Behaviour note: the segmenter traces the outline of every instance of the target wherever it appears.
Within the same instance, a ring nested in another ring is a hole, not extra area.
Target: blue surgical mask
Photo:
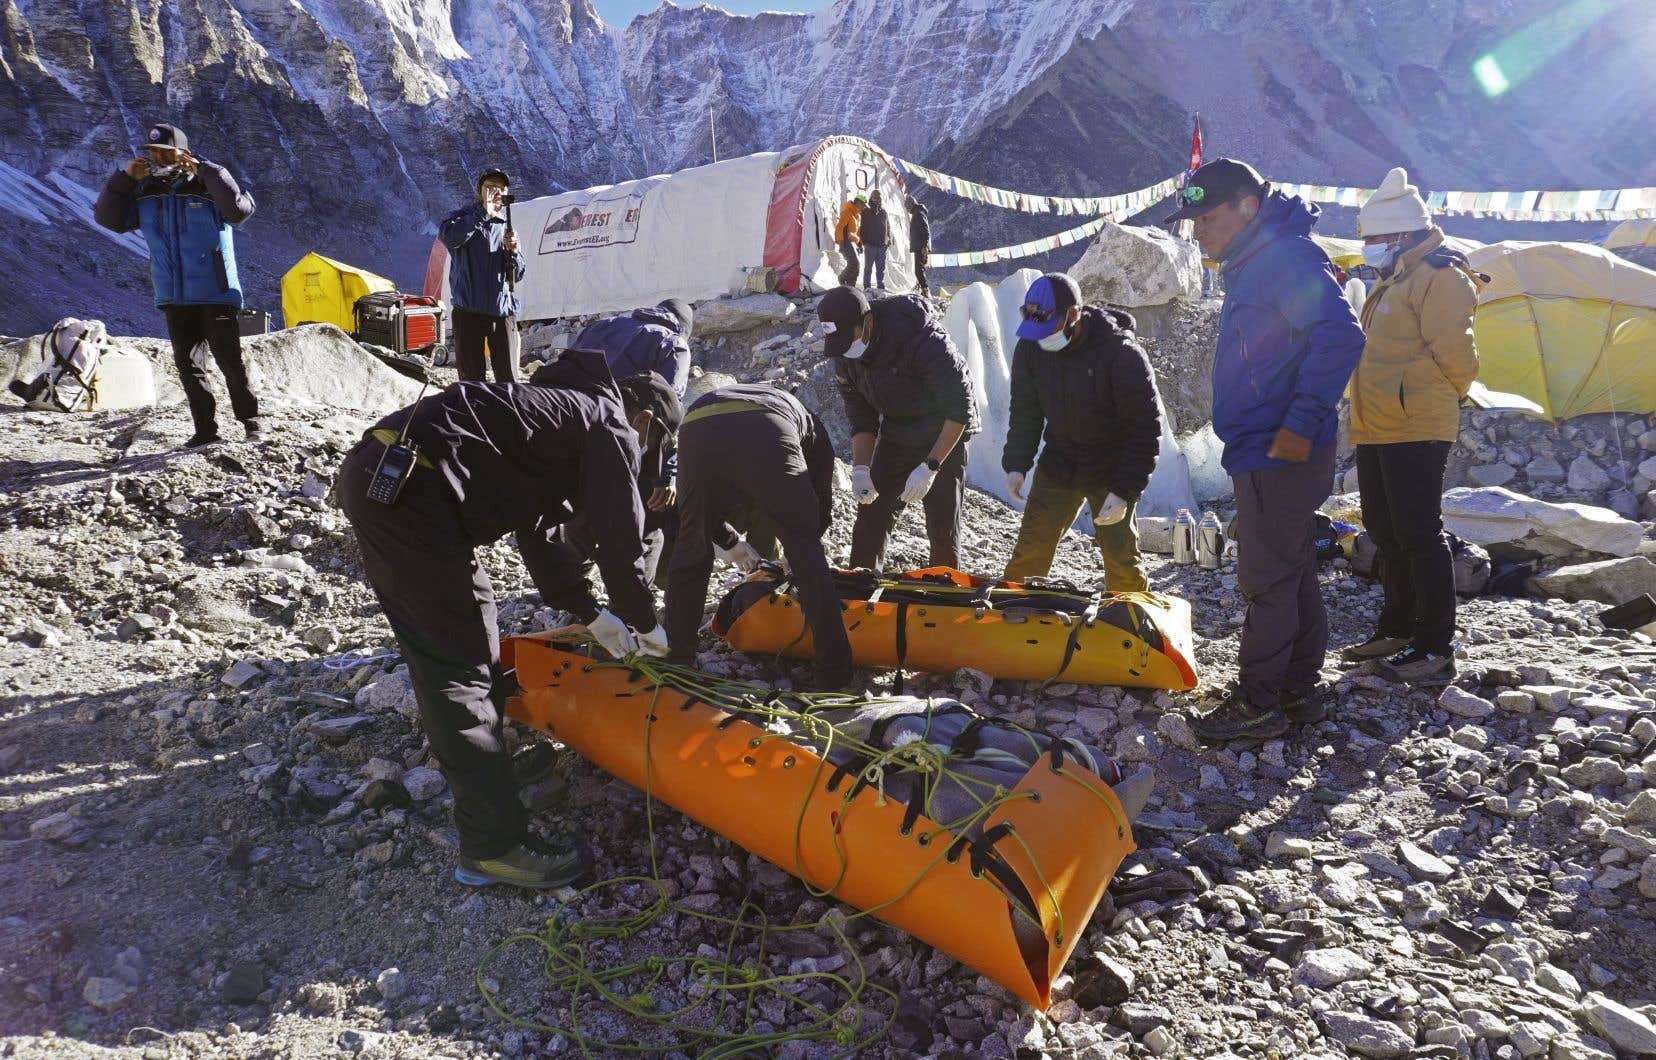
[[[868,348],[867,342],[861,339],[857,339],[852,342],[843,355],[846,359],[855,360],[862,358],[865,354]]]
[[[1070,340],[1062,326],[1050,335],[1037,341],[1037,345],[1043,350],[1049,352],[1057,352],[1068,346]]]
[[[1395,244],[1384,243],[1382,244],[1364,244],[1361,250],[1362,258],[1366,264],[1378,270],[1384,270],[1390,266],[1394,260],[1398,249]]]

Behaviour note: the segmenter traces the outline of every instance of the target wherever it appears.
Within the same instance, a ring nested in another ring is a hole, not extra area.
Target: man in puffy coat
[[[890,218],[883,206],[881,194],[877,189],[870,195],[868,203],[862,212],[860,233],[865,256],[863,280],[863,288],[884,292],[887,260],[890,241]]]
[[[914,264],[917,292],[923,296],[929,295],[929,284],[924,270],[929,262],[931,232],[929,221],[929,212],[926,206],[909,197],[907,201],[909,212],[909,235],[910,249]]]
[[[1027,504],[1005,579],[1015,581],[1048,574],[1058,541],[1084,504],[1090,505],[1096,539],[1104,560],[1106,589],[1111,592],[1141,592],[1148,589],[1135,526],[1135,502],[1148,483],[1158,454],[1161,425],[1152,373],[1146,354],[1134,337],[1132,316],[1116,310],[1081,304],[1080,290],[1072,277],[1060,272],[1039,277],[1026,294],[1011,373],[1010,416],[1002,463],[1010,496]],[[1026,479],[1040,447],[1040,458],[1032,484]]]
[[[182,130],[162,123],[149,128],[146,145],[132,161],[109,177],[94,204],[94,219],[112,232],[140,231],[149,248],[154,300],[165,317],[177,367],[195,428],[185,446],[195,448],[218,442],[215,399],[208,387],[204,363],[196,361],[195,352],[204,343],[224,377],[235,417],[241,422],[249,438],[258,438],[263,428],[257,400],[248,381],[241,345],[239,319],[242,297],[236,265],[232,227],[251,218],[256,204],[223,166],[193,156]]]
[[[1332,491],[1338,402],[1363,348],[1363,334],[1340,288],[1331,262],[1309,235],[1319,214],[1317,207],[1274,190],[1247,164],[1223,157],[1199,167],[1180,193],[1181,207],[1165,221],[1191,220],[1205,259],[1220,261],[1225,290],[1212,382],[1214,430],[1224,445],[1222,463],[1232,478],[1237,514],[1233,527],[1238,549],[1238,587],[1249,604],[1241,636],[1238,686],[1223,704],[1193,722],[1197,734],[1210,741],[1278,736],[1291,723],[1318,720],[1325,712],[1317,685],[1327,646],[1328,620],[1318,585],[1313,516]]]
[[[519,300],[507,278],[509,273],[514,283],[523,280],[526,264],[516,236],[506,225],[505,210],[510,178],[500,169],[489,169],[479,176],[476,186],[477,200],[451,214],[439,225],[439,237],[450,254],[449,282],[452,309],[451,340],[461,381],[486,379],[484,351],[486,345],[496,383],[517,380],[518,336],[512,319],[519,310]]]
[[[958,566],[959,527],[967,458],[966,440],[979,430],[979,417],[968,367],[927,300],[910,294],[869,301],[859,290],[843,285],[824,295],[816,307],[853,435],[853,494],[860,507],[853,527],[850,563],[853,568],[879,568],[888,536],[906,502],[924,501],[931,565]]]
[[[501,668],[494,590],[475,550],[514,532],[530,576],[543,587],[544,554],[535,549],[553,525],[580,511],[591,522],[600,545],[596,560],[609,593],[609,607],[587,624],[611,655],[667,652],[643,569],[642,520],[636,485],[640,440],[652,430],[653,415],[616,387],[600,354],[576,349],[538,374],[536,383],[460,382],[380,420],[345,457],[338,476],[338,494],[360,546],[364,571],[395,635],[418,702],[420,723],[452,789],[461,858],[454,876],[465,884],[507,883],[530,888],[560,887],[581,876],[589,862],[579,843],[547,844],[530,835],[513,781],[503,733],[503,707],[512,685]],[[386,451],[404,433],[418,454],[393,504],[369,498],[367,490]]]
[[[862,212],[867,200],[863,194],[857,194],[843,205],[835,229],[834,238],[847,262],[847,266],[839,275],[842,284],[855,285],[859,277],[860,265],[857,248],[860,242],[860,221]]]
[[[1453,560],[1442,526],[1441,505],[1446,458],[1459,432],[1459,407],[1479,369],[1472,332],[1478,291],[1465,257],[1443,247],[1443,232],[1431,222],[1428,208],[1402,168],[1394,168],[1360,211],[1359,223],[1365,261],[1381,274],[1364,303],[1361,321],[1367,340],[1351,384],[1351,439],[1355,446],[1364,525],[1378,550],[1385,600],[1373,637],[1341,653],[1348,660],[1382,659],[1377,671],[1389,680],[1440,686],[1454,679],[1455,594]]]

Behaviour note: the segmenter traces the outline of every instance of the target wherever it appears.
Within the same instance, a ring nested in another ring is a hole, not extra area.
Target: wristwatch
[[[927,468],[933,472],[937,472],[940,468],[940,461],[930,457],[925,459],[924,464]]]

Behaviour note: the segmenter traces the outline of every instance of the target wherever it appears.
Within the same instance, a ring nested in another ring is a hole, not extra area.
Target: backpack
[[[103,322],[65,318],[54,325],[42,339],[41,364],[33,379],[26,383],[20,378],[11,381],[9,389],[33,408],[66,412],[91,411],[96,402],[95,378],[101,358],[109,343]]]

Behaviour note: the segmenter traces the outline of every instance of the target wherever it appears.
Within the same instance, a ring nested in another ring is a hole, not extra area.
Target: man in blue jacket
[[[205,356],[198,362],[194,356],[203,342],[222,372],[236,418],[241,421],[250,440],[262,432],[257,399],[249,385],[241,348],[239,321],[242,297],[236,266],[232,228],[252,216],[256,204],[224,167],[192,155],[184,132],[171,125],[157,124],[148,130],[146,143],[128,165],[109,176],[94,205],[94,219],[114,232],[140,231],[149,248],[154,301],[164,314],[176,364],[192,416],[194,433],[185,446],[197,448],[221,441],[216,424],[216,402],[206,382]]]
[[[451,340],[461,381],[486,379],[484,348],[486,344],[496,382],[517,381],[518,337],[512,320],[521,306],[512,285],[524,279],[525,261],[514,232],[506,226],[505,211],[510,179],[501,169],[488,169],[477,178],[477,200],[453,213],[441,223],[438,234],[450,254],[450,300],[453,312]]]
[[[1307,724],[1325,715],[1316,689],[1328,640],[1327,614],[1320,596],[1313,536],[1313,515],[1331,493],[1336,451],[1337,404],[1362,353],[1365,337],[1337,282],[1331,262],[1309,236],[1320,212],[1315,206],[1275,191],[1248,165],[1222,157],[1199,168],[1181,192],[1181,207],[1165,221],[1191,220],[1205,259],[1219,261],[1225,289],[1212,382],[1214,430],[1224,444],[1223,465],[1232,477],[1237,510],[1238,584],[1249,604],[1241,638],[1238,686],[1222,706],[1195,720],[1194,729],[1206,740],[1263,739],[1283,734],[1291,721]]]
[[[688,386],[691,357],[688,342],[693,322],[693,309],[683,299],[669,298],[654,306],[632,310],[629,314],[596,320],[581,331],[571,348],[599,350],[604,354],[614,378],[621,379],[643,372],[654,371],[668,381],[681,400]]]

